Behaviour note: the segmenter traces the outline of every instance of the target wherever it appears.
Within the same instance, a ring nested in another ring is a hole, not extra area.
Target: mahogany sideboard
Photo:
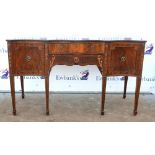
[[[101,110],[101,115],[104,115],[104,109],[106,89],[106,84],[107,76],[124,76],[124,89],[123,98],[127,97],[126,96],[126,90],[127,86],[128,76],[132,76],[136,77],[136,82],[135,99],[134,104],[133,115],[137,115],[138,101],[140,90],[142,71],[144,54],[144,50],[146,41],[138,40],[7,40],[9,64],[10,76],[11,94],[12,98],[13,114],[16,115],[15,89],[14,76],[20,76],[22,93],[22,98],[24,98],[24,80],[23,76],[31,76],[29,75],[38,76],[45,76],[46,106],[46,114],[49,115],[49,77],[50,71],[54,65],[97,65],[102,76],[102,87]]]

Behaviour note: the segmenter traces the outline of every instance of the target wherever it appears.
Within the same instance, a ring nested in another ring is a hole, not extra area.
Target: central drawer
[[[54,66],[55,65],[83,65],[81,66],[88,65],[95,65],[100,66],[101,64],[100,65],[101,61],[100,62],[101,58],[101,56],[103,60],[103,55],[51,55],[49,57],[51,63],[52,61],[52,65],[50,67]]]
[[[100,54],[98,53],[102,54],[104,52],[105,48],[105,43],[101,42],[103,43],[97,42],[98,43],[94,42],[82,42],[84,43],[76,42],[68,42],[64,43],[49,43],[48,47],[49,53],[50,54],[79,54],[77,53],[82,54]]]

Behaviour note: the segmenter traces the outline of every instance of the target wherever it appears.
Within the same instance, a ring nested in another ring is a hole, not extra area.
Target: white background
[[[98,39],[111,38],[115,37],[118,38],[131,37],[134,39],[145,39],[152,43],[155,39],[154,31],[155,25],[154,19],[155,9],[154,0],[82,0],[0,0],[0,38],[2,46],[5,46],[5,39],[18,38],[46,38],[53,39],[51,38],[64,39],[78,39],[83,38]],[[110,154],[122,155],[127,154],[154,154],[153,144],[155,127],[149,124],[140,125],[142,124],[119,124],[114,125],[102,124],[94,124],[90,126],[83,123],[78,127],[71,124],[67,126],[63,124],[60,126],[40,124],[33,124],[23,125],[11,124],[7,125],[1,124],[0,140],[1,152],[3,154],[25,154],[23,155],[32,154]],[[154,70],[153,57],[147,57],[150,68],[146,68],[146,73],[150,72],[152,78]]]
[[[94,39],[122,39],[126,37],[130,37],[133,39],[140,39],[147,40],[146,48],[150,43],[154,44],[155,40],[153,14],[155,14],[153,1],[120,0],[115,1],[113,0],[82,0],[57,0],[53,1],[49,0],[26,0],[28,1],[16,0],[12,1],[6,0],[0,4],[0,17],[1,21],[0,28],[0,48],[8,49],[7,48],[5,39],[27,39],[25,38],[34,39],[44,39],[42,38],[51,39],[81,39],[85,38]],[[96,80],[96,76],[101,76],[98,70],[95,66],[88,66],[82,67],[76,66],[72,67],[62,66],[63,67],[57,66],[51,71],[50,82],[50,91],[72,91],[77,92],[81,91],[86,92],[90,91],[93,92],[97,92],[101,91],[101,81]],[[143,73],[143,78],[150,79],[155,79],[155,53],[153,49],[153,55],[145,55]],[[25,80],[25,91],[44,91],[44,80]],[[70,77],[74,75],[82,76],[79,74],[86,69],[88,69],[90,73],[88,81],[56,80],[56,75],[68,76]],[[107,88],[107,92],[121,92],[123,89],[123,81],[108,81]],[[145,81],[142,81],[141,92],[150,92],[155,93],[155,83],[149,80]],[[7,53],[5,54],[0,53],[1,60],[0,61],[0,74],[2,69],[8,68]],[[0,91],[10,91],[9,80],[0,80]],[[127,92],[135,92],[135,78],[129,78]],[[16,90],[20,91],[20,83],[16,81]]]

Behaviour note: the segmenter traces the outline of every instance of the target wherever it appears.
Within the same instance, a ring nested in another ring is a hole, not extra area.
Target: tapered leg
[[[103,75],[102,80],[102,94],[101,107],[101,115],[104,115],[104,109],[105,99],[106,87],[106,83],[107,77],[104,77]]]
[[[24,80],[23,76],[20,76],[21,86],[22,94],[22,98],[23,100],[25,96],[24,95]]]
[[[123,77],[125,78],[124,81],[124,90],[123,97],[125,100],[126,96],[126,92],[128,79],[128,76]]]
[[[103,72],[101,67],[99,65],[98,68],[102,76],[102,72]]]
[[[133,115],[137,115],[138,102],[140,90],[141,82],[141,77],[136,77],[136,86],[135,95],[134,108]]]
[[[49,76],[46,76],[45,79],[45,85],[46,99],[46,115],[49,115]]]
[[[14,76],[10,76],[10,81],[11,91],[12,103],[13,111],[13,115],[16,115],[16,109],[15,96],[15,85]]]

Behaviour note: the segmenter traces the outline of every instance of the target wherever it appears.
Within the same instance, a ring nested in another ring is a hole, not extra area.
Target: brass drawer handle
[[[29,60],[30,62],[32,58],[31,57],[31,56],[26,56],[25,59],[25,61],[29,62]]]
[[[90,46],[91,50],[95,50],[96,48],[96,46],[94,45],[92,45]]]
[[[126,57],[124,56],[121,57],[121,62],[125,62],[126,61]]]
[[[74,57],[74,63],[77,64],[79,63],[79,58],[78,57]]]

